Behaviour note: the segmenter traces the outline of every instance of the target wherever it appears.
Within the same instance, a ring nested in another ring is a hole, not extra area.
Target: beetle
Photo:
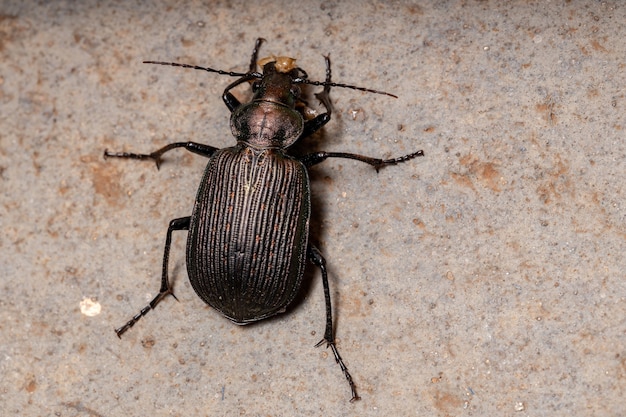
[[[317,152],[298,157],[288,154],[287,149],[300,139],[308,137],[321,128],[331,119],[332,108],[329,96],[331,87],[344,87],[396,97],[389,93],[331,81],[330,57],[325,56],[326,78],[324,82],[309,80],[305,71],[295,65],[295,60],[287,57],[271,57],[261,60],[262,72],[256,72],[258,52],[263,41],[260,37],[255,44],[248,72],[240,73],[171,62],[149,61],[145,63],[196,69],[240,78],[226,87],[222,99],[231,112],[231,130],[237,142],[235,146],[221,149],[195,142],[177,142],[169,144],[149,154],[104,151],[104,158],[150,159],[159,167],[163,155],[173,149],[182,148],[209,159],[199,186],[191,216],[171,220],[166,234],[160,290],[151,302],[125,324],[115,330],[118,338],[169,294],[175,297],[168,278],[168,264],[172,232],[187,229],[186,266],[192,287],[201,299],[233,322],[241,325],[255,322],[285,311],[300,289],[307,259],[319,268],[322,276],[326,313],[324,338],[315,346],[325,345],[331,349],[350,387],[352,401],[359,399],[354,382],[335,345],[330,292],[326,262],[319,250],[309,242],[309,223],[311,214],[309,168],[329,158],[347,158],[367,163],[378,171],[381,167],[398,164],[423,155],[422,150],[392,159],[379,159],[351,153]],[[303,84],[324,87],[316,96],[326,111],[306,121],[300,108],[305,105],[299,88]],[[232,88],[247,82],[252,84],[253,98],[244,104],[231,93]]]

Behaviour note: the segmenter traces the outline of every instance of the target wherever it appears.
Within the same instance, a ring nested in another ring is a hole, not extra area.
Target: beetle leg
[[[113,157],[120,158],[139,159],[137,160],[150,159],[155,161],[158,170],[160,168],[161,158],[164,153],[176,148],[184,148],[189,151],[209,158],[215,151],[219,149],[211,146],[189,141],[191,142],[178,142],[169,144],[149,154],[141,154],[122,152],[109,152],[106,148],[104,152],[104,158]]]
[[[251,73],[255,71],[257,67],[258,55],[258,51],[261,45],[265,40],[264,38],[257,38],[253,51],[251,58],[249,69],[250,74]]]
[[[176,300],[172,287],[169,283],[168,276],[168,265],[172,231],[179,230],[189,230],[190,222],[190,217],[184,217],[182,218],[174,219],[170,222],[167,233],[164,252],[161,283],[161,287],[156,297],[145,307],[122,327],[115,329],[117,336],[121,338],[121,335],[134,325],[140,318],[146,315],[148,311],[154,309],[157,304],[168,295],[172,295]]]
[[[325,108],[326,112],[317,116],[311,120],[305,122],[303,132],[298,139],[307,137],[311,135],[321,128],[330,121],[332,112],[332,106],[329,95],[330,91],[331,73],[330,61],[329,56],[324,56],[326,64],[326,77],[324,89],[319,93],[315,94],[316,98],[320,101]]]
[[[304,125],[303,131],[299,138],[300,139],[305,138],[311,135],[321,128],[331,120],[331,112],[329,111],[317,116],[313,119],[306,121]]]
[[[328,152],[321,151],[305,155],[300,160],[307,168],[320,163],[329,158],[344,158],[357,160],[368,164],[374,167],[378,173],[379,168],[389,165],[395,165],[420,156],[424,156],[423,150],[419,150],[410,154],[395,158],[385,160],[352,153]]]
[[[331,69],[331,65],[329,55],[324,56],[325,60],[326,68],[326,75],[324,88],[321,93],[316,93],[315,95],[318,100],[323,104],[327,111],[329,118],[332,111],[332,106],[329,95],[331,86],[331,75],[332,77]]]
[[[231,89],[244,82],[261,78],[262,74],[256,72],[258,57],[258,51],[261,45],[266,40],[263,38],[258,38],[255,43],[247,75],[237,80],[228,86],[223,93],[222,98],[225,104],[231,112],[241,106],[241,102],[230,92]]]
[[[241,102],[230,92],[230,90],[242,83],[253,80],[261,78],[262,74],[253,72],[249,73],[235,81],[226,87],[222,96],[223,101],[231,112],[235,111],[239,107],[241,106]]]
[[[316,346],[317,347],[324,344],[332,349],[336,361],[339,365],[350,386],[352,397],[350,403],[360,399],[356,391],[356,387],[351,376],[336,347],[334,338],[332,312],[331,301],[326,264],[326,261],[318,249],[311,245],[308,247],[308,254],[310,261],[320,268],[322,275],[326,308],[326,325],[324,337]]]

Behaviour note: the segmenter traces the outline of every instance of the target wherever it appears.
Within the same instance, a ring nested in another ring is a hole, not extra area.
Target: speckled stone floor
[[[614,416],[626,414],[626,306],[625,101],[626,11],[621,2],[560,1],[336,2],[189,2],[3,1],[0,5],[0,365],[0,407],[6,416]],[[329,350],[314,347],[324,331],[323,296],[319,273],[310,267],[300,298],[286,314],[251,326],[237,327],[203,304],[188,284],[185,266],[185,232],[174,233],[170,271],[180,303],[168,298],[119,340],[113,330],[142,308],[158,290],[164,237],[170,219],[189,215],[206,160],[181,150],[169,153],[159,171],[149,162],[102,160],[103,149],[148,152],[174,141],[192,140],[223,148],[234,143],[221,93],[234,78],[204,72],[141,64],[143,59],[174,61],[245,72],[256,37],[268,39],[260,54],[294,56],[312,79],[324,80],[323,54],[331,54],[334,80],[395,93],[398,99],[336,87],[330,94],[336,111],[326,129],[296,149],[342,151],[392,158],[423,148],[426,156],[379,172],[352,160],[329,160],[311,170],[314,213],[312,239],[328,259],[339,347],[363,400],[349,404],[349,389]]]

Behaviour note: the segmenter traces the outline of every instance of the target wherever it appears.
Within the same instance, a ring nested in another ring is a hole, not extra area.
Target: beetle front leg
[[[324,89],[319,93],[315,94],[316,98],[320,101],[325,108],[326,112],[317,116],[311,120],[305,122],[303,131],[299,139],[308,137],[321,128],[330,121],[332,112],[332,106],[329,95],[330,91],[331,75],[330,59],[329,56],[324,56],[326,64],[326,76]]]
[[[257,38],[252,54],[250,63],[249,68],[249,72],[251,73],[256,71],[258,58],[258,52],[261,45],[265,40],[264,38]]]
[[[326,309],[326,325],[324,337],[316,346],[317,347],[324,344],[332,349],[336,361],[339,365],[350,386],[352,397],[350,403],[360,399],[357,393],[355,385],[352,378],[337,349],[335,343],[333,328],[332,310],[330,293],[326,265],[326,261],[317,248],[311,245],[308,247],[308,257],[311,262],[320,268],[322,275]]]
[[[229,91],[235,87],[242,83],[258,79],[263,76],[262,74],[251,72],[227,86],[223,93],[222,98],[225,104],[231,112],[234,112],[237,108],[241,106],[241,102]]]
[[[399,157],[385,160],[352,153],[326,152],[317,152],[306,155],[299,160],[307,167],[310,167],[322,162],[328,158],[341,158],[357,160],[368,164],[374,167],[376,171],[385,166],[398,164],[420,156],[424,156],[424,152],[420,150],[413,153]]]
[[[253,51],[247,75],[235,81],[226,88],[222,96],[223,101],[230,111],[232,112],[241,106],[241,102],[229,91],[234,88],[234,87],[244,82],[260,78],[263,75],[256,72],[258,57],[258,51],[261,45],[266,40],[263,38],[257,38]]]
[[[106,148],[103,155],[105,159],[110,157],[134,159],[142,160],[149,159],[155,161],[158,170],[160,168],[161,158],[163,154],[173,149],[180,148],[184,148],[189,151],[209,158],[213,153],[219,149],[211,146],[189,141],[190,142],[178,142],[169,144],[149,154],[141,154],[122,152],[109,152]]]
[[[161,287],[158,294],[152,301],[130,320],[124,325],[119,328],[115,329],[117,336],[121,338],[121,335],[129,329],[142,317],[146,315],[148,311],[154,309],[157,304],[168,295],[172,295],[176,300],[172,287],[169,283],[168,276],[168,265],[172,231],[179,230],[189,230],[190,222],[190,217],[183,217],[171,221],[168,228],[165,245],[162,270]]]

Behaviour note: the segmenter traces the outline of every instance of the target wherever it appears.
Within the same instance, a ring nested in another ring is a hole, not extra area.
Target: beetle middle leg
[[[168,265],[171,242],[171,236],[173,231],[182,230],[189,230],[190,222],[190,217],[185,217],[172,220],[169,225],[166,238],[164,253],[162,270],[161,287],[158,293],[151,302],[124,325],[114,330],[119,338],[120,336],[130,328],[142,317],[146,315],[148,311],[154,309],[156,305],[168,295],[172,295],[176,299],[168,279]]]
[[[357,160],[368,164],[374,167],[376,171],[385,166],[398,164],[420,156],[424,156],[423,149],[400,157],[389,159],[382,159],[370,157],[358,154],[338,152],[327,152],[321,151],[305,155],[300,160],[305,166],[310,167],[322,162],[328,158],[344,158]]]
[[[324,337],[320,342],[316,344],[316,347],[325,344],[332,349],[336,361],[340,367],[350,386],[352,397],[350,403],[360,399],[356,391],[356,387],[350,374],[339,353],[335,344],[332,313],[331,300],[326,263],[324,258],[317,248],[309,244],[308,253],[309,260],[321,269],[326,309],[326,324]]]
[[[154,161],[159,169],[161,162],[161,158],[163,154],[173,149],[180,148],[184,148],[189,151],[202,156],[209,157],[216,151],[219,149],[211,146],[195,142],[190,141],[186,142],[177,142],[169,144],[149,154],[142,154],[122,152],[109,152],[106,148],[103,155],[105,159],[110,157],[134,159],[142,160],[149,159]]]

